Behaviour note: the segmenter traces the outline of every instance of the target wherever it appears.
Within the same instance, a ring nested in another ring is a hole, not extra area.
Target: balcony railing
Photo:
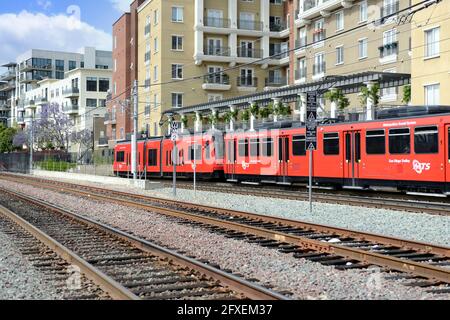
[[[269,56],[270,54],[271,59],[276,59],[274,60],[283,59],[289,57],[288,47],[284,50],[279,50],[281,49],[274,50],[270,50]]]
[[[230,84],[229,77],[227,74],[215,74],[211,75],[208,75],[204,76],[204,83],[207,84],[217,84],[228,85]]]
[[[80,91],[79,88],[75,87],[71,87],[71,88],[64,89],[63,91],[63,95],[66,96],[75,96],[79,95]]]
[[[393,15],[399,11],[399,1],[397,1],[391,4],[387,5],[386,5],[381,8],[381,17],[382,22],[387,19],[389,19],[389,17],[387,16]]]
[[[302,38],[295,41],[295,48],[298,50],[305,49],[307,44],[307,38],[305,37],[306,38]]]
[[[33,99],[26,99],[24,103],[25,107],[34,107],[35,105],[35,100]]]
[[[240,87],[257,87],[257,85],[258,79],[255,77],[238,77],[237,80],[237,86]]]
[[[15,119],[17,119],[17,123],[20,124],[24,124],[25,122],[25,120],[23,116],[20,116]]]
[[[263,57],[262,56],[263,50],[259,49],[252,49],[243,47],[238,49],[238,57],[251,58],[255,58],[259,59]]]
[[[318,75],[324,73],[325,73],[326,69],[326,63],[324,62],[320,62],[322,63],[317,63],[313,64],[313,75]]]
[[[36,104],[44,104],[48,103],[48,98],[46,97],[39,97],[35,100]]]
[[[380,58],[382,58],[393,55],[398,54],[398,42],[391,42],[393,43],[383,45],[378,48],[380,52]]]
[[[326,30],[324,29],[315,29],[313,35],[313,41],[314,43],[322,41],[326,38]]]
[[[0,76],[0,80],[5,80],[5,81],[13,78],[17,75],[16,74],[14,70],[9,70],[1,75]]]
[[[302,68],[295,70],[295,79],[297,80],[306,78],[307,73],[307,69],[305,68]]]
[[[204,20],[204,25],[208,27],[225,28],[229,28],[230,24],[230,19],[226,19],[213,17],[206,17]]]
[[[207,45],[204,49],[204,53],[205,55],[218,56],[230,56],[230,47],[209,46],[208,47]]]
[[[77,113],[79,109],[79,106],[74,104],[67,104],[69,105],[64,105],[63,108],[63,112],[68,113]]]
[[[106,113],[104,119],[105,124],[116,124],[116,115],[111,113]]]
[[[305,0],[303,6],[303,10],[306,11],[311,9],[317,6],[318,5],[318,1],[316,0]]]
[[[265,79],[265,86],[268,87],[275,86],[275,87],[279,86],[283,86],[287,85],[287,78],[285,77],[269,77]]]
[[[32,62],[21,63],[19,70],[20,68],[20,72],[21,71],[29,69],[35,69],[50,70],[52,69],[52,65],[50,64],[42,65],[34,64],[33,66]]]
[[[238,20],[238,28],[240,29],[247,30],[262,31],[263,25],[264,24],[260,21],[248,20]]]
[[[280,32],[284,30],[288,29],[287,22],[285,21],[282,21],[278,22],[274,22],[270,23],[269,27],[271,32]]]

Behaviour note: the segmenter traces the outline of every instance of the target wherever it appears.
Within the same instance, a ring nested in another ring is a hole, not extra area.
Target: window
[[[431,85],[427,85],[424,87],[425,91],[425,104],[428,105],[439,105],[440,101],[440,84],[433,84]]]
[[[172,50],[182,51],[183,49],[183,37],[181,36],[172,36]]]
[[[324,154],[327,155],[339,155],[339,134],[337,133],[325,133],[324,136],[323,140],[324,148]]]
[[[336,20],[336,31],[340,31],[344,29],[344,12],[342,11],[340,11],[335,14]]]
[[[211,150],[210,141],[206,141],[205,144],[205,159],[208,159],[206,160],[210,159]]]
[[[86,84],[86,90],[92,92],[96,92],[97,90],[97,78],[93,77],[87,77]]]
[[[116,152],[116,162],[124,162],[125,160],[125,152],[123,151],[119,151],[121,152]]]
[[[151,28],[151,20],[150,16],[147,16],[146,19],[144,31],[145,37],[148,38],[150,34]]]
[[[172,107],[179,108],[183,107],[183,94],[181,93],[172,93]]]
[[[429,127],[419,127],[415,128],[414,141],[414,150],[416,154],[425,154],[438,153],[439,151],[438,128],[435,126],[431,126]]]
[[[157,25],[159,22],[159,11],[157,10],[155,10],[153,16],[153,21],[154,25]]]
[[[109,85],[110,83],[108,78],[99,78],[99,91],[102,92],[107,92],[109,89]]]
[[[64,79],[64,72],[62,71],[55,71],[55,78],[58,79]]]
[[[172,64],[172,79],[183,79],[183,65],[179,64]]]
[[[75,69],[76,69],[76,61],[69,61],[69,71]]]
[[[343,64],[344,62],[344,47],[342,46],[338,46],[340,47],[336,47],[336,64]]]
[[[202,149],[201,145],[197,144],[195,146],[195,160],[201,160],[201,149]],[[194,160],[194,145],[190,145],[192,146],[189,146],[189,160],[192,161]]]
[[[440,29],[441,28],[438,27],[425,31],[425,58],[435,57],[439,55],[440,51]]]
[[[97,106],[97,99],[86,99],[86,107],[96,108]]]
[[[267,157],[271,157],[273,153],[272,154],[273,146],[273,139],[271,138],[264,138],[262,141],[262,156]]]
[[[183,22],[183,15],[184,11],[183,7],[172,7],[172,22]]]
[[[118,36],[114,35],[114,41],[113,39],[114,45],[114,49],[117,49],[117,37]]]
[[[154,82],[157,82],[158,80],[158,67],[156,64],[154,67]]]
[[[246,139],[242,139],[244,140],[239,140],[238,145],[238,153],[240,157],[248,157],[249,153],[248,146],[248,140]]]
[[[383,130],[373,130],[371,131],[366,131],[366,153],[369,155],[385,154],[385,148],[386,150],[385,143],[386,145],[385,131]]]
[[[359,60],[360,59],[367,58],[367,50],[368,50],[367,46],[368,42],[367,38],[362,39],[358,40]]]
[[[389,152],[392,154],[409,154],[410,152],[410,129],[408,128],[402,128],[400,129],[390,129],[389,132]]]
[[[259,157],[260,153],[259,146],[259,139],[250,139],[250,156],[253,157]]]
[[[292,145],[293,155],[296,156],[302,156],[306,155],[306,140],[304,135],[300,135],[302,136],[293,136]]]
[[[145,117],[147,118],[149,117],[151,112],[150,101],[149,97],[146,97],[146,101],[144,113]]]
[[[106,99],[99,99],[99,107],[106,107]],[[76,103],[75,104],[76,106]]]
[[[314,75],[319,75],[325,72],[325,57],[323,52],[319,53],[316,53],[314,57],[313,74]]]
[[[64,60],[55,60],[55,69],[58,71],[64,71]]]
[[[360,3],[359,10],[359,18],[360,22],[364,22],[367,21],[368,17],[368,10],[367,1],[365,0]]]
[[[154,39],[154,53],[158,52],[158,39],[156,36]]]
[[[158,150],[156,149],[149,149],[148,152],[148,166],[157,166],[158,160],[157,162],[157,158]]]

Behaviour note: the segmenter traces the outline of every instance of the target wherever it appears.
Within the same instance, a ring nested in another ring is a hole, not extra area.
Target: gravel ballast
[[[22,255],[9,236],[0,231],[0,300],[48,300],[57,298],[55,293],[48,283],[43,280],[41,274],[35,270],[31,263]]]
[[[449,299],[450,295],[433,295],[420,288],[403,286],[400,281],[385,280],[386,273],[375,270],[355,270],[341,271],[309,261],[296,259],[291,255],[242,241],[227,238],[221,235],[209,233],[203,229],[177,223],[170,219],[154,213],[114,204],[95,201],[36,188],[29,186],[0,180],[0,186],[14,190],[19,190],[27,194],[66,208],[72,211],[122,229],[141,237],[146,238],[167,247],[175,248],[197,258],[202,258],[219,265],[224,269],[229,269],[246,277],[259,279],[263,283],[274,287],[278,290],[287,290],[293,293],[295,299]],[[226,195],[230,201],[230,196]]]

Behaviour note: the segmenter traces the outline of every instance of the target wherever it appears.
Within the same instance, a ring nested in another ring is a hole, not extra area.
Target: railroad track
[[[442,246],[407,240],[310,223],[199,205],[180,201],[169,200],[88,186],[31,178],[1,177],[13,181],[25,183],[38,187],[88,198],[92,200],[104,201],[146,210],[164,215],[183,223],[190,224],[223,234],[228,237],[242,240],[277,249],[282,252],[294,254],[294,257],[306,259],[341,269],[367,268],[373,264],[400,273],[394,277],[416,280],[407,284],[413,286],[429,287],[432,293],[450,293],[450,248]]]
[[[119,230],[94,221],[45,202],[10,190],[2,190],[0,197],[0,216],[8,221],[5,226],[14,224],[49,248],[60,257],[72,265],[77,266],[87,279],[96,285],[111,298],[136,300],[198,299],[206,300],[217,299],[251,299],[264,300],[287,299],[286,296],[193,259],[125,233]],[[56,263],[43,257],[46,266],[52,266]],[[96,298],[94,295],[83,298]],[[37,254],[33,248],[28,248]]]
[[[383,192],[376,195],[369,191],[364,191],[366,192],[364,196],[354,194],[354,192],[346,191],[336,191],[332,194],[327,190],[318,189],[314,191],[314,201],[324,203],[341,204],[366,207],[388,209],[411,212],[417,212],[438,215],[450,215],[450,203],[446,198],[442,198],[439,202],[428,200],[431,198],[419,197],[421,200],[414,199],[410,196]],[[209,183],[201,184],[201,183],[196,185],[198,190],[204,191],[263,197],[292,200],[308,201],[309,197],[307,193],[298,189],[286,188],[282,190],[278,188],[254,186],[230,185],[223,183]],[[177,182],[177,187],[183,189],[193,190],[193,183]],[[171,188],[172,184],[166,181],[161,182],[166,188]]]

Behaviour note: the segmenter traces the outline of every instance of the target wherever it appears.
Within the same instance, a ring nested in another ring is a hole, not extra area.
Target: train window
[[[224,141],[222,137],[219,137],[214,139],[214,146],[216,151],[215,154],[216,159],[223,159],[224,153]]]
[[[337,133],[325,133],[323,138],[324,152],[325,155],[339,155],[339,134]]]
[[[238,145],[238,152],[240,157],[248,157],[249,153],[248,146],[248,140],[246,139],[242,139],[244,140],[239,140]]]
[[[195,160],[201,160],[201,146],[199,145],[194,146],[196,147],[195,156]],[[192,144],[189,148],[189,160],[192,161],[194,160],[194,147]]]
[[[210,159],[211,150],[210,149],[210,143],[211,142],[207,141],[205,143],[205,159]]]
[[[370,155],[372,155],[385,154],[386,150],[386,143],[385,130],[372,130],[370,131],[366,131],[366,153]]]
[[[294,156],[302,156],[306,155],[306,142],[304,134],[299,136],[293,136],[292,147]]]
[[[271,138],[264,138],[262,141],[262,156],[266,157],[270,157],[272,156],[273,144],[273,139]]]
[[[250,156],[254,157],[258,157],[259,155],[259,139],[250,139]]]
[[[148,166],[157,166],[157,153],[158,153],[157,149],[149,149],[148,152]]]
[[[438,128],[435,126],[431,126],[429,127],[419,127],[415,128],[414,141],[414,149],[416,154],[423,154],[438,153],[439,149]]]
[[[410,129],[408,128],[402,128],[400,129],[390,129],[389,132],[389,152],[392,154],[409,154],[410,152]]]
[[[448,159],[450,163],[450,127],[448,130],[448,135],[447,140],[448,144],[447,148],[448,146]]]
[[[125,160],[125,152],[123,151],[119,151],[121,152],[117,152],[116,155],[116,162],[124,162]]]

